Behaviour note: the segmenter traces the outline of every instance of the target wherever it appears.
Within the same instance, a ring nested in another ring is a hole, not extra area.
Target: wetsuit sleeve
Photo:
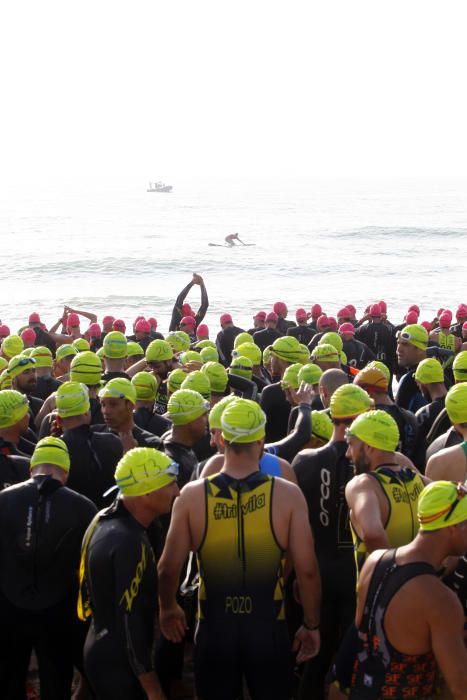
[[[137,676],[154,670],[151,647],[148,641],[147,603],[145,603],[144,588],[141,584],[141,580],[148,566],[154,566],[152,552],[147,543],[137,544],[133,538],[119,541],[113,555],[114,581],[115,601],[114,599],[116,641],[126,655],[133,673]]]
[[[206,288],[204,282],[201,286],[201,304],[199,309],[195,317],[197,327],[204,318],[206,314],[207,310],[209,306],[209,301]]]
[[[247,378],[229,374],[228,377],[228,385],[233,389],[242,393],[242,398],[246,399],[256,400],[258,390],[256,384],[248,379]]]
[[[186,297],[190,290],[193,286],[194,282],[192,281],[181,291],[176,300],[173,308],[171,321],[169,328],[169,332],[177,330],[179,324],[182,317],[182,310],[181,308]]]
[[[310,439],[312,423],[311,418],[311,406],[307,404],[300,404],[298,407],[297,418],[294,429],[291,433],[281,440],[266,446],[266,450],[290,462],[294,459],[297,454]]]

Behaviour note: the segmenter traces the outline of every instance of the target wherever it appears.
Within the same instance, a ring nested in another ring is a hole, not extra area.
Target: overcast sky
[[[0,4],[1,107],[0,112],[0,168],[3,177],[39,177],[51,174],[232,175],[283,175],[412,174],[467,175],[467,151],[465,2],[423,0],[270,1],[178,0],[153,1],[59,0],[9,0]]]

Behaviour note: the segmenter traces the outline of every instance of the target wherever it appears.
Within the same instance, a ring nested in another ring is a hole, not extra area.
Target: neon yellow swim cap
[[[369,393],[373,391],[382,393],[383,392],[387,392],[388,388],[388,380],[385,374],[377,367],[371,367],[368,365],[358,372],[358,373],[354,378],[354,384],[360,387]]]
[[[303,365],[304,365],[310,362],[310,352],[307,346],[303,344],[299,344],[299,359],[298,361]]]
[[[127,356],[130,357],[138,357],[142,358],[144,355],[144,351],[142,347],[138,342],[134,341],[128,341],[127,344]]]
[[[199,352],[203,349],[209,347],[214,349],[218,349],[216,348],[216,344],[214,341],[207,339],[203,339],[205,340],[198,341],[194,347],[194,349],[198,351]]]
[[[425,487],[420,496],[417,503],[417,510],[418,520],[420,524],[420,530],[425,531],[433,531],[458,524],[467,520],[467,498],[464,498],[467,492],[464,486],[459,483],[457,485],[450,481],[441,480],[432,482]]]
[[[453,363],[453,371],[454,377],[457,382],[467,382],[467,350],[458,353],[455,357]]]
[[[254,367],[261,364],[262,355],[261,350],[256,344],[252,342],[242,343],[232,352],[232,357],[242,356],[247,358],[251,360]]]
[[[24,348],[24,344],[21,338],[17,335],[11,335],[6,337],[5,337],[1,345],[1,349],[6,358],[10,359],[22,352]]]
[[[69,381],[62,384],[56,391],[56,406],[58,414],[62,419],[85,414],[90,410],[90,403],[88,390],[86,385],[73,381]]]
[[[252,376],[252,369],[253,365],[252,361],[248,358],[243,356],[237,356],[232,359],[230,366],[228,369],[228,373],[234,375],[240,376],[245,378],[251,380]]]
[[[247,332],[241,332],[235,337],[234,342],[234,349],[236,349],[241,345],[245,343],[254,343],[252,335]]]
[[[226,396],[211,408],[209,415],[209,425],[210,429],[222,429],[221,421],[221,417],[227,405],[229,405],[232,401],[236,401],[240,397],[238,397],[232,394]]]
[[[335,332],[327,332],[319,339],[318,345],[328,344],[333,346],[340,353],[343,349],[343,342],[341,337]]]
[[[178,473],[178,464],[174,462],[165,454],[153,448],[143,447],[137,447],[130,450],[122,457],[117,465],[115,473],[115,482],[124,496],[142,496],[160,489],[176,480]]]
[[[217,362],[206,362],[200,370],[207,375],[210,381],[212,393],[221,394],[225,391],[228,383],[228,375],[224,366]]]
[[[180,389],[183,382],[186,378],[187,374],[184,370],[180,368],[176,368],[169,373],[167,379],[167,384],[168,390],[171,394]]]
[[[5,369],[0,375],[0,390],[10,389],[12,386],[12,380],[10,375],[9,374],[7,369]]]
[[[4,389],[0,391],[0,428],[8,428],[20,422],[29,411],[29,404],[26,396],[15,390]]]
[[[219,360],[219,356],[218,352],[216,348],[209,347],[205,347],[200,349],[200,355],[203,363],[211,361],[218,362]]]
[[[111,359],[122,359],[127,357],[128,353],[128,345],[126,336],[119,331],[112,331],[107,333],[104,339],[103,346],[104,357]]]
[[[154,401],[157,393],[158,383],[155,377],[152,373],[146,371],[142,371],[137,373],[132,377],[131,382],[135,389],[136,393],[136,399],[143,401]]]
[[[253,401],[239,398],[235,401],[227,405],[221,416],[222,437],[229,443],[238,443],[245,444],[254,442],[263,439],[265,435],[266,416],[259,404]]]
[[[72,344],[77,350],[79,352],[89,351],[90,349],[90,345],[88,341],[84,338],[76,338],[73,342]]]
[[[331,439],[333,431],[333,424],[326,411],[318,411],[316,410],[311,412],[312,426],[311,435],[326,443]]]
[[[146,350],[145,356],[147,362],[159,362],[168,361],[173,358],[173,351],[171,345],[167,341],[160,339],[156,339],[151,342],[148,346]]]
[[[50,349],[44,346],[39,346],[34,348],[33,347],[30,357],[34,358],[36,364],[36,368],[52,368],[53,364],[53,357]]]
[[[294,336],[283,336],[274,341],[274,342],[270,349],[271,353],[281,359],[292,364],[301,361],[303,354],[298,341]]]
[[[196,362],[202,364],[203,360],[200,354],[196,351],[189,350],[185,352],[182,352],[179,356],[179,361],[182,365],[186,365],[190,362]]]
[[[8,359],[7,361],[4,357],[0,357],[0,372],[3,372],[8,366]]]
[[[56,351],[56,361],[58,362],[62,360],[67,357],[74,356],[78,354],[77,349],[73,345],[69,344],[64,344],[59,347]]]
[[[415,380],[423,384],[440,383],[444,382],[444,372],[440,363],[434,358],[428,358],[421,361],[418,365],[415,374]]]
[[[409,324],[400,331],[397,335],[398,342],[406,342],[422,350],[426,350],[429,339],[428,331],[422,326],[418,324]]]
[[[127,400],[133,404],[136,404],[136,389],[129,379],[119,377],[111,379],[98,393],[100,399],[107,398],[118,398]]]
[[[449,389],[445,399],[445,405],[448,416],[452,424],[462,424],[467,422],[467,383],[463,382],[455,385]]]
[[[203,398],[209,401],[211,397],[211,387],[209,379],[207,375],[199,370],[196,370],[186,375],[180,389],[190,389],[199,393],[203,396]]]
[[[15,378],[27,370],[34,369],[36,365],[35,360],[32,358],[22,354],[16,355],[9,361],[8,368],[8,373],[11,379]]]
[[[374,403],[365,390],[353,384],[346,384],[339,387],[333,394],[330,401],[330,411],[332,419],[341,419],[350,420],[374,407]]]
[[[78,354],[73,359],[70,366],[70,377],[71,381],[82,383],[88,386],[95,386],[100,384],[102,376],[102,366],[100,358],[94,353],[90,351],[85,351]]]
[[[272,346],[267,346],[263,351],[262,355],[263,357],[263,365],[267,365],[271,357],[272,351]]]
[[[339,352],[333,345],[322,343],[324,344],[318,344],[311,352],[311,361],[313,362],[317,361],[325,363],[336,363],[340,361]]]
[[[375,360],[368,363],[365,368],[375,368],[381,371],[385,376],[386,377],[388,386],[391,378],[391,374],[389,369],[383,362],[376,360]]]
[[[185,332],[181,331],[170,332],[166,337],[166,340],[170,345],[174,353],[178,353],[187,351],[190,347],[190,338]]]
[[[175,426],[186,425],[193,422],[201,416],[207,413],[210,408],[209,403],[199,392],[188,389],[180,389],[172,394],[169,399],[167,406],[167,413],[164,415],[171,420]]]
[[[400,439],[399,429],[394,419],[386,412],[382,410],[370,410],[358,416],[352,423],[350,427],[347,431],[347,437],[355,437],[368,445],[377,449],[393,453],[396,449]]]
[[[283,390],[291,388],[297,390],[299,386],[300,382],[298,376],[303,367],[302,363],[294,363],[296,364],[289,365],[284,372],[283,376],[281,380],[281,386]]]
[[[315,385],[318,384],[323,372],[320,367],[312,363],[310,363],[302,366],[298,375],[299,383],[304,382],[311,385]]]
[[[44,464],[54,464],[68,473],[70,469],[70,458],[68,448],[65,442],[59,438],[48,436],[40,440],[36,445],[30,463],[30,470],[34,469],[36,466]]]

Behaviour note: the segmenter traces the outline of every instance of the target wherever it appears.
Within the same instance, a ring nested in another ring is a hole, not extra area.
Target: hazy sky
[[[237,0],[93,1],[4,0],[0,10],[1,109],[0,114],[0,169],[4,178],[42,177],[51,174],[140,174],[145,177],[203,174],[226,175],[467,174],[467,151],[465,1],[402,0],[287,1]]]

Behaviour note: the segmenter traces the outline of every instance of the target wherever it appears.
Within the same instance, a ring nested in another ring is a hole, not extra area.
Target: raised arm
[[[199,325],[204,318],[206,314],[207,310],[209,306],[209,301],[206,288],[203,279],[200,275],[196,275],[197,279],[198,277],[201,293],[201,302],[200,307],[195,317],[197,326]]]
[[[182,306],[186,297],[191,289],[194,285],[196,281],[192,280],[182,290],[177,297],[173,308],[171,321],[169,327],[169,332],[177,330],[182,316]]]
[[[79,314],[78,315],[86,318],[89,319],[90,323],[96,323],[97,321],[97,315],[93,313],[90,312],[77,310],[72,308],[66,305],[65,310],[68,314],[73,313]]]

